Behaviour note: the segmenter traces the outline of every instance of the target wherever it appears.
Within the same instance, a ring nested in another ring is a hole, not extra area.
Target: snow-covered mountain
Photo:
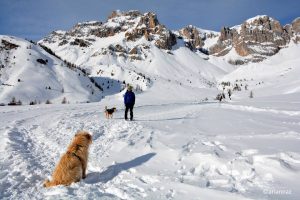
[[[39,42],[63,58],[87,70],[94,76],[98,76],[100,70],[104,75],[121,80],[147,90],[151,82],[153,87],[160,81],[165,80],[189,87],[206,88],[216,85],[217,80],[222,79],[224,75],[229,74],[237,69],[234,65],[249,63],[247,67],[251,70],[254,66],[265,66],[265,62],[260,62],[266,59],[272,61],[266,62],[272,65],[273,55],[278,56],[284,61],[295,58],[298,50],[299,34],[299,18],[295,19],[292,24],[282,27],[278,21],[270,17],[263,15],[246,20],[243,24],[229,28],[222,28],[220,33],[201,29],[190,25],[178,31],[171,31],[161,24],[154,13],[141,13],[137,11],[121,12],[116,10],[108,18],[106,22],[89,22],[76,24],[70,31],[56,31]],[[151,81],[138,82],[128,76],[131,70],[131,75],[142,74]],[[260,74],[273,74],[272,78],[276,78],[272,70],[262,67]],[[281,65],[276,69],[283,68],[290,68],[285,65]],[[244,71],[243,66],[236,71]],[[243,75],[235,77],[240,80]],[[256,79],[255,75],[250,79]],[[177,87],[176,84],[169,87]]]
[[[279,22],[272,18],[264,15],[247,20],[243,24],[229,28],[222,28],[220,33],[195,27],[191,25],[177,31],[171,31],[164,25],[160,23],[155,13],[141,13],[137,11],[130,11],[126,12],[114,11],[105,22],[95,21],[85,22],[76,24],[70,31],[55,31],[38,42],[38,46],[27,41],[7,36],[1,36],[1,63],[3,67],[1,74],[0,103],[7,103],[14,97],[22,101],[27,102],[35,100],[40,101],[50,100],[59,103],[64,96],[71,102],[98,101],[106,96],[122,92],[127,84],[132,84],[138,93],[148,91],[149,96],[154,91],[169,94],[169,99],[180,98],[188,98],[199,99],[199,95],[195,95],[194,89],[200,90],[196,94],[202,94],[203,89],[207,90],[210,99],[217,93],[216,86],[227,78],[234,76],[234,79],[241,79],[242,75],[233,76],[246,68],[235,66],[242,64],[247,65],[247,69],[251,70],[258,66],[265,66],[265,61],[272,65],[273,56],[279,56],[283,60],[290,59],[289,54],[295,55],[294,51],[298,51],[299,35],[299,18],[295,19],[291,25],[281,26]],[[30,82],[21,80],[31,76],[25,75],[21,77],[18,73],[24,69],[26,73],[33,75],[41,70],[41,66],[47,71],[34,76],[44,80],[42,84],[37,84],[41,81]],[[269,69],[262,67],[264,74],[272,74],[269,79],[278,77]],[[44,65],[36,61],[40,58],[50,61]],[[19,46],[6,48],[7,42]],[[29,84],[34,87],[27,90],[24,84]],[[281,65],[276,69],[283,68],[290,68],[285,65]],[[60,76],[62,70],[69,75]],[[53,90],[45,90],[48,85]],[[182,93],[191,94],[183,97]],[[53,79],[54,84],[47,83]],[[256,75],[250,78],[255,79]],[[59,92],[65,90],[65,93]]]
[[[202,85],[210,81],[214,81],[216,76],[223,74],[224,72],[204,61],[200,55],[193,52],[189,52],[185,47],[183,40],[177,39],[175,35],[163,25],[159,23],[157,16],[153,13],[148,13],[142,14],[137,11],[131,11],[123,13],[118,11],[112,13],[106,22],[92,22],[80,23],[76,25],[70,30],[66,32],[58,31],[54,32],[38,43],[49,48],[59,56],[79,66],[88,70],[92,74],[96,74],[100,71],[107,76],[120,79],[119,74],[134,70],[141,73],[146,73],[151,76],[159,76],[166,79],[183,80],[182,84],[187,84],[187,82],[194,82],[193,85]],[[149,83],[142,78],[136,84],[145,90]],[[193,75],[197,78],[188,78],[193,80],[184,81],[186,78]],[[126,82],[132,82],[135,77],[127,78]],[[197,75],[196,71],[201,71],[202,75]],[[138,74],[132,73],[136,76]]]

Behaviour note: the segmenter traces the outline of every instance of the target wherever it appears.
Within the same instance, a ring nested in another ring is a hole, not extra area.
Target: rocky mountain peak
[[[108,16],[108,20],[119,17],[125,16],[129,16],[131,18],[135,18],[142,15],[142,13],[141,13],[137,10],[131,10],[127,12],[123,12],[119,10],[115,10],[117,11],[112,11],[112,13]]]
[[[101,38],[105,38],[110,37],[123,32],[125,33],[125,41],[136,41],[143,37],[147,40],[154,43],[158,48],[165,49],[171,49],[176,43],[176,38],[174,34],[163,25],[159,23],[158,19],[156,14],[151,12],[145,13],[143,14],[138,11],[134,10],[126,12],[122,12],[117,10],[112,12],[109,16],[106,22],[93,21],[80,23],[76,24],[71,30],[67,31],[56,31],[54,32],[43,40],[45,42],[54,43],[58,41],[60,46],[66,45],[70,43],[72,45],[78,45],[81,47],[85,47],[89,46],[96,39],[92,37]]]
[[[277,53],[280,49],[284,47],[289,43],[295,32],[295,28],[292,26],[282,26],[280,22],[266,15],[260,15],[253,18],[247,20],[242,24],[237,26],[231,27],[223,27],[220,32],[221,33],[217,43],[209,49],[210,54],[218,56],[223,56],[229,53],[232,49],[235,50],[238,55],[245,58],[240,60],[233,60],[231,64],[243,64],[249,62],[259,62],[263,60],[268,56],[271,56]],[[297,19],[296,22],[297,25]]]
[[[108,18],[108,22],[103,25],[107,27],[105,28],[112,27],[116,28],[120,31],[124,31],[125,35],[126,41],[135,41],[143,37],[149,41],[154,41],[154,43],[158,48],[165,49],[171,49],[176,43],[176,39],[175,35],[164,26],[165,25],[160,24],[156,14],[152,12],[148,12],[143,14],[135,10],[126,12],[114,11],[112,13]],[[112,31],[115,32],[117,31]]]
[[[278,34],[279,34],[283,32],[283,29],[279,21],[276,20],[266,15],[261,15],[263,16],[257,16],[253,18],[247,20],[242,24],[241,28],[245,30],[255,30],[255,29],[272,31]]]
[[[156,13],[149,12],[140,16],[138,24],[133,29],[126,32],[125,36],[127,41],[135,41],[141,38],[141,37],[145,37],[147,41],[154,41],[154,43],[158,48],[165,49],[171,49],[174,44],[175,46],[176,42],[176,38],[174,34],[163,25],[159,23]]]
[[[292,27],[293,31],[297,34],[300,34],[300,17],[296,18],[295,21],[294,19],[292,23]]]
[[[146,13],[142,16],[138,25],[140,25],[138,26],[144,25],[149,28],[153,28],[152,29],[159,25],[160,25],[159,20],[158,22],[157,15],[155,13],[149,12],[147,13]]]

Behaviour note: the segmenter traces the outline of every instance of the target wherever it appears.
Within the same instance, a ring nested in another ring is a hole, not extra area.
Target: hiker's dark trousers
[[[133,109],[134,105],[130,104],[125,105],[126,108],[125,109],[125,120],[129,119],[128,118],[127,116],[129,116],[127,114],[129,110],[130,112],[130,120],[133,120]]]

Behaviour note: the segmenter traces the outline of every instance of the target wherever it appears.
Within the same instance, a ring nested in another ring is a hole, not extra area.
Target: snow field
[[[245,199],[297,199],[299,193],[296,185],[300,177],[299,130],[300,126],[299,115],[287,113],[275,107],[271,109],[277,112],[270,112],[265,105],[254,102],[248,102],[246,106],[240,102],[220,104],[216,102],[196,103],[183,102],[164,104],[151,104],[144,101],[144,105],[137,105],[134,111],[136,120],[132,122],[123,120],[123,109],[119,102],[112,98],[100,103],[69,105],[56,105],[24,106],[15,108],[9,107],[3,107],[0,112],[1,156],[1,171],[0,178],[1,198],[8,199],[59,199],[64,198],[87,199],[99,198],[108,199]],[[65,150],[77,130],[89,130],[93,135],[93,143],[90,149],[87,178],[68,187],[60,186],[48,189],[42,187],[43,181],[50,176],[61,155]],[[117,105],[117,112],[112,120],[106,120],[102,111],[105,105]],[[273,190],[279,190],[288,191],[286,195],[272,195]],[[293,113],[299,113],[299,107],[294,107]],[[251,110],[247,109],[250,105]]]

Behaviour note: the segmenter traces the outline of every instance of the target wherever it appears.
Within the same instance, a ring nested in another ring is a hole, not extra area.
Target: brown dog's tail
[[[49,187],[57,185],[53,182],[49,181],[49,179],[48,179],[44,182],[43,187]]]

